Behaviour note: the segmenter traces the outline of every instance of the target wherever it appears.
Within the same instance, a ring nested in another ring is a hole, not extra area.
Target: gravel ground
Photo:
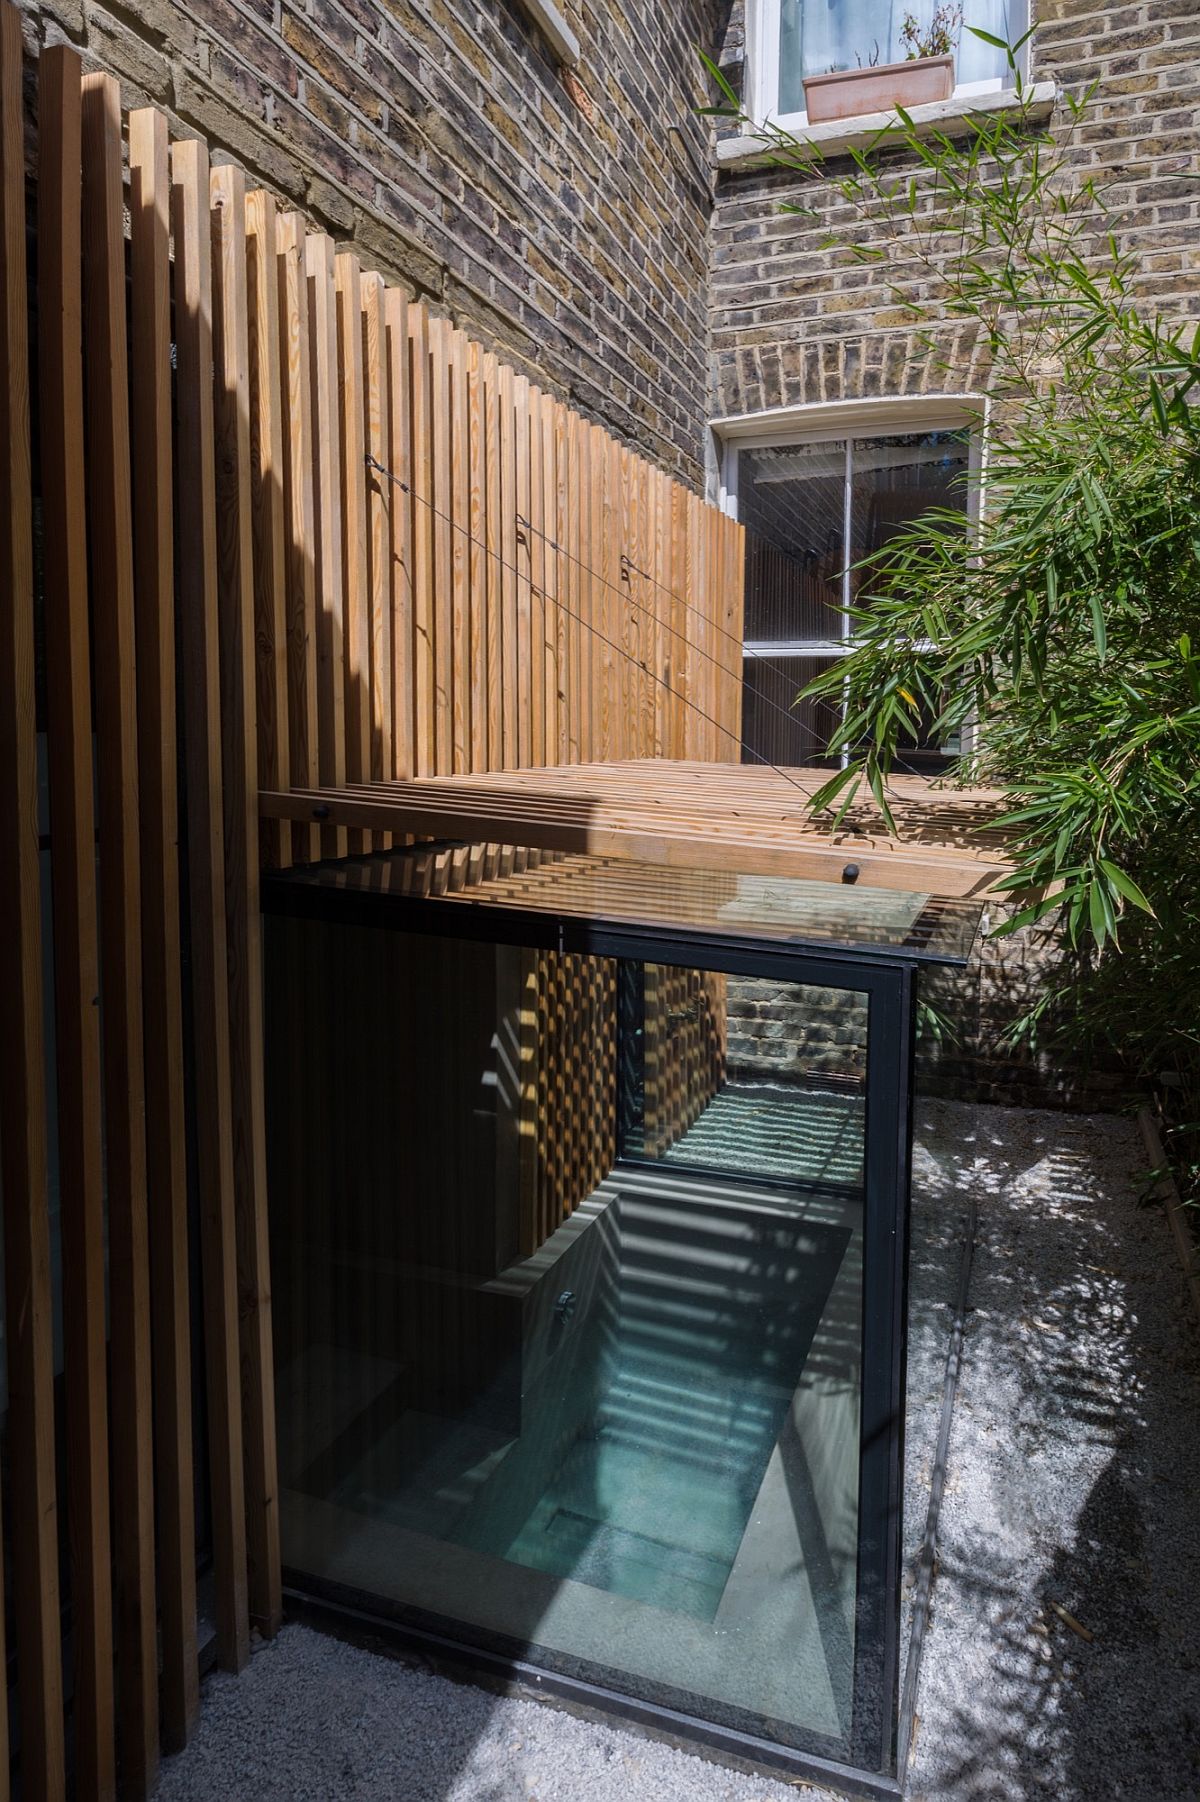
[[[970,1189],[982,1208],[962,1377],[951,1439],[938,1579],[922,1671],[910,1789],[914,1802],[1194,1802],[1200,1795],[1200,1652],[1193,1610],[1200,1591],[1200,1345],[1161,1212],[1137,1206],[1145,1153],[1128,1121],[928,1103],[922,1111],[915,1179],[932,1219],[951,1220]],[[202,1721],[190,1750],[164,1764],[157,1802],[319,1802],[815,1802],[818,1791],[725,1769],[641,1736],[584,1721],[540,1704],[490,1695],[291,1626],[237,1680],[218,1675],[206,1685]]]
[[[1112,1118],[946,1107],[925,1143],[934,1149],[941,1179],[974,1185],[980,1195],[980,1228],[940,1529],[940,1565],[922,1674],[910,1791],[915,1802],[1003,1802],[1048,1797],[1093,1802],[1194,1802],[1200,1795],[1200,1640],[1195,1612],[1200,1589],[1200,1342],[1163,1212],[1138,1205],[1147,1156],[1133,1123]]]

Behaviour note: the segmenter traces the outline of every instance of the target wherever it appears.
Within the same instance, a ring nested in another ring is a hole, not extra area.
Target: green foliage
[[[1188,1119],[1200,1117],[1200,421],[1200,330],[1150,314],[1138,298],[1140,268],[1117,211],[1071,149],[1071,131],[1091,94],[1068,102],[1068,128],[1056,141],[1034,124],[1013,47],[1009,52],[1016,94],[1008,115],[977,115],[963,138],[916,130],[908,117],[853,156],[850,175],[832,178],[855,223],[828,244],[847,259],[881,264],[925,354],[937,361],[947,322],[973,338],[989,366],[986,480],[954,507],[924,516],[859,567],[851,652],[805,692],[847,708],[830,747],[847,758],[814,802],[837,815],[867,789],[887,814],[887,779],[927,710],[946,737],[965,728],[970,748],[953,780],[1002,785],[1018,868],[1006,886],[1018,909],[1004,931],[1041,919],[1060,936],[1064,976],[1023,1025],[1043,1034],[1053,1019],[1078,1045],[1117,1044],[1151,1074],[1170,1073]],[[775,129],[762,135],[768,157],[817,183],[831,180],[814,148]],[[737,110],[727,86],[721,112]]]

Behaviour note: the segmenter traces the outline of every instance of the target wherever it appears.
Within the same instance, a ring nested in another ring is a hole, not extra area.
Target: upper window
[[[904,34],[907,19],[914,19],[917,37],[925,36],[933,22],[938,0],[752,0],[751,77],[751,110],[758,119],[770,118],[791,129],[808,122],[804,78],[904,61],[910,52]],[[1025,31],[1029,0],[964,0],[960,22],[957,4],[939,9],[943,20],[950,13],[954,40],[954,98],[999,91],[1011,78],[1005,50],[973,34],[974,27],[1005,43],[1015,43]]]
[[[867,574],[860,561],[883,548],[891,538],[934,508],[968,509],[978,486],[971,476],[978,445],[965,427],[729,447],[725,462],[726,489],[746,530],[745,636],[743,674],[743,761],[790,765],[820,765],[841,709],[827,701],[797,700],[798,692],[851,648],[851,609],[862,604]],[[901,766],[928,775],[944,769],[960,745],[938,739],[925,721],[915,743],[901,748]]]

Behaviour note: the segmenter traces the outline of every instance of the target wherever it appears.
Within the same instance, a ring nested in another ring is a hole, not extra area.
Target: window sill
[[[524,10],[545,36],[558,60],[568,68],[576,68],[580,61],[580,46],[578,38],[553,0],[520,0]]]
[[[950,136],[965,134],[976,117],[1009,113],[1017,106],[1012,89],[989,94],[956,97],[912,108],[909,115],[919,136],[938,131]],[[868,146],[882,132],[900,125],[896,112],[882,112],[812,127],[796,134],[799,143],[813,147],[818,160],[830,158],[849,150]],[[771,155],[760,139],[750,134],[717,141],[715,159],[718,172],[732,172],[770,165]],[[1057,85],[1050,80],[1033,84],[1024,92],[1027,117],[1036,124],[1050,117],[1057,95]]]

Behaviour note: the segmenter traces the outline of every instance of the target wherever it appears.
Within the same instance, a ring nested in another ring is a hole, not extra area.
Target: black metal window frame
[[[898,1798],[902,1792],[897,1773],[909,1214],[917,971],[922,960],[912,949],[830,947],[572,917],[525,909],[401,895],[378,889],[333,887],[281,874],[263,880],[263,913],[424,935],[770,978],[866,994],[868,1007],[864,1182],[861,1401],[855,1652],[849,1748],[844,1757],[825,1749],[802,1750],[690,1714],[460,1640],[454,1634],[405,1622],[386,1603],[295,1571],[284,1572],[293,1604],[314,1616],[361,1628],[376,1618],[398,1642],[469,1670],[520,1681],[570,1703],[645,1723],[670,1735],[868,1798]]]

